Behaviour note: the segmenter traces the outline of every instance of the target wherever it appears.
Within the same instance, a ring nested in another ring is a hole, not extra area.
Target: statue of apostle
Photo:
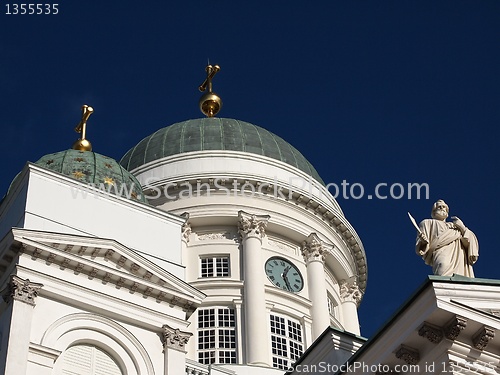
[[[448,205],[442,200],[438,200],[433,206],[431,215],[433,219],[426,219],[421,222],[419,226],[420,230],[417,237],[416,244],[416,252],[424,259],[425,263],[432,266],[434,274],[442,276],[462,275],[468,277],[474,277],[472,266],[477,260],[478,256],[478,242],[474,233],[466,227],[462,221],[457,217],[452,217],[453,222],[446,222],[449,211]]]

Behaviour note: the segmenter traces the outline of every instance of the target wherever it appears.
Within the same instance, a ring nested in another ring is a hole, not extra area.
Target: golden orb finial
[[[81,134],[80,138],[73,144],[72,148],[76,150],[85,151],[91,151],[92,149],[91,143],[86,139],[86,129],[87,121],[94,110],[91,106],[83,105],[81,109],[82,109],[82,117],[80,122],[75,128],[76,132]]]
[[[208,91],[204,94],[203,94],[199,101],[200,111],[208,117],[214,117],[220,110],[222,106],[222,100],[217,94],[212,91],[212,80],[216,73],[220,70],[220,66],[216,65],[208,65],[205,69],[207,73],[207,77],[203,83],[199,87],[200,92]]]

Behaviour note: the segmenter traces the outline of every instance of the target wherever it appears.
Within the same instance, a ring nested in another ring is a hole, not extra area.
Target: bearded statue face
[[[449,209],[448,205],[442,200],[438,200],[435,204],[434,202],[431,217],[437,220],[443,220],[443,221],[448,217]]]

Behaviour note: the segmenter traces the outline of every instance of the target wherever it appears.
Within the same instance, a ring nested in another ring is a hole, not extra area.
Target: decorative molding
[[[447,324],[444,328],[444,331],[445,337],[451,340],[456,340],[462,330],[466,328],[467,323],[467,319],[463,317],[456,315]]]
[[[32,255],[32,259],[35,260],[39,257],[42,252],[43,251],[37,248],[35,248]]]
[[[396,358],[401,359],[410,365],[414,365],[418,363],[420,359],[420,358],[418,350],[407,346],[403,344],[402,343],[394,353],[396,357]]]
[[[86,246],[81,246],[79,250],[78,249],[78,254],[81,255],[85,253],[85,251],[89,248]],[[98,248],[97,248],[93,251],[92,255],[94,255],[94,252],[97,251],[97,253],[98,253],[100,249]]]
[[[307,238],[302,244],[302,254],[306,263],[314,261],[320,261],[324,263],[328,252],[328,249],[324,242],[320,240],[316,233],[311,233]]]
[[[435,344],[439,343],[443,339],[444,335],[443,330],[439,327],[431,324],[427,322],[424,322],[419,328],[417,333],[421,336],[426,338],[431,342]]]
[[[161,303],[159,302],[166,301],[166,294],[165,292],[161,292],[157,295],[156,300],[156,302]]]
[[[46,263],[49,265],[53,263],[56,257],[56,255],[52,253],[50,254],[49,255],[46,260]]]
[[[238,230],[243,240],[249,237],[256,237],[263,238],[265,235],[265,230],[270,217],[269,215],[258,215],[250,214],[240,210],[238,213]]]
[[[481,350],[485,349],[489,342],[489,341],[493,339],[495,335],[495,331],[493,327],[483,326],[472,338],[473,344],[476,349]]]
[[[65,258],[61,264],[60,267],[61,271],[62,270],[67,269],[70,263],[70,259],[69,258]]]
[[[285,243],[278,240],[270,239],[268,237],[268,241],[267,241],[269,245],[278,249],[284,251],[290,252],[295,254],[297,252],[297,248],[291,245]]]
[[[84,268],[84,264],[82,263],[77,263],[77,267],[75,269],[75,274],[78,274],[82,272]]]
[[[238,235],[229,231],[224,231],[226,232],[219,232],[209,233],[199,234],[197,235],[197,239],[202,241],[209,240],[218,240],[222,239],[227,240],[232,240],[235,242],[239,241],[238,240]]]
[[[135,263],[133,263],[130,268],[131,273],[136,275],[141,267],[140,266],[139,264]]]
[[[89,274],[89,278],[93,279],[94,278],[97,276],[98,270],[99,269],[93,268],[92,268],[91,272]]]
[[[124,283],[125,283],[125,279],[122,277],[120,277],[116,284],[117,289],[121,289],[119,288],[123,287]]]
[[[31,282],[29,279],[23,279],[15,275],[11,275],[9,282],[6,287],[1,293],[2,296],[5,302],[9,303],[13,300],[15,300],[26,303],[32,306],[35,306],[35,299],[38,295],[38,291],[43,287],[43,284]]]
[[[121,267],[123,267],[124,266],[126,261],[127,261],[127,258],[126,257],[122,255],[122,257],[121,255],[118,261],[118,265]]]
[[[164,349],[173,349],[185,352],[185,347],[193,333],[188,332],[184,332],[177,328],[173,328],[165,324],[162,328],[163,328],[162,337],[162,342]]]
[[[183,311],[186,312],[193,311],[194,313],[195,309],[192,301],[187,301],[182,307]]]
[[[192,232],[192,228],[191,223],[190,224],[187,220],[182,226],[181,230],[182,232],[182,240],[187,243],[189,242],[189,236],[190,236]]]
[[[343,302],[355,302],[358,306],[361,301],[363,295],[356,281],[356,280],[349,281],[347,280],[342,280],[339,282],[340,290],[340,296]]]
[[[180,299],[181,298],[177,296],[173,296],[170,301],[169,305],[172,309],[175,306],[179,305]]]

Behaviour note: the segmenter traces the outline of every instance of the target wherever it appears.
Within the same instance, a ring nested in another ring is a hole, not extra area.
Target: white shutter
[[[63,360],[62,373],[64,375],[122,375],[122,373],[118,366],[111,356],[101,349],[90,345],[76,345],[64,352],[62,360]]]

